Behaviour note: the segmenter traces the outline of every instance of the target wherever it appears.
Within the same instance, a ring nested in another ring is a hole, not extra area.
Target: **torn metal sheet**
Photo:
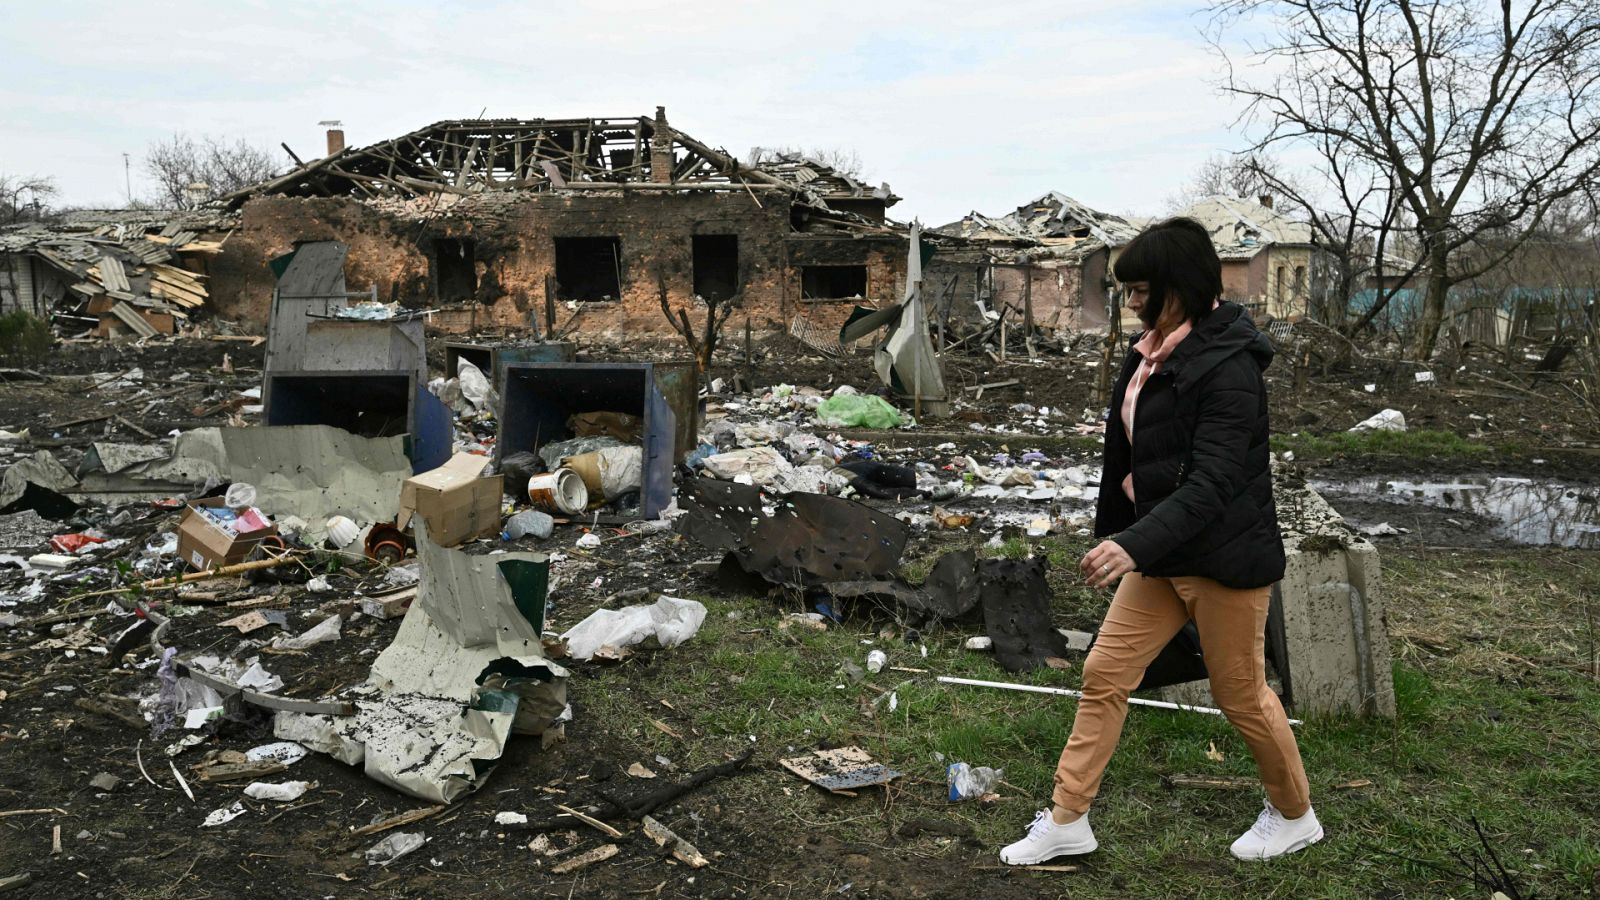
[[[680,504],[687,514],[679,518],[678,531],[712,548],[730,550],[748,571],[762,574],[775,583],[811,585],[830,582],[877,579],[895,572],[910,532],[900,520],[852,500],[798,491],[781,496],[771,516],[764,510],[762,493],[757,487],[700,478],[686,483],[680,494]]]
[[[978,606],[980,595],[976,551],[971,549],[948,552],[936,561],[922,587],[922,593],[928,600],[927,610],[943,618],[956,619],[966,617]]]
[[[979,561],[977,575],[986,631],[992,639],[995,659],[1006,670],[1016,672],[1029,671],[1045,666],[1048,658],[1065,658],[1067,651],[1066,641],[1052,623],[1050,613],[1051,592],[1046,579],[1046,561],[1042,556],[1024,560],[992,559]]]
[[[919,589],[898,580],[882,579],[833,582],[824,585],[820,588],[835,599],[864,599],[882,602],[886,601],[902,607],[919,610],[927,607],[927,601]]]
[[[427,536],[426,522],[415,521],[421,578],[417,596],[391,644],[379,656],[356,697],[357,715],[346,718],[279,713],[274,726],[276,736],[301,742],[351,764],[362,763],[368,776],[419,798],[448,803],[483,784],[512,733],[559,737],[566,708],[566,670],[544,659],[541,637],[549,563],[543,554],[519,553],[473,556],[436,545]]]
[[[828,750],[821,750],[799,757],[781,759],[779,764],[794,774],[811,783],[827,790],[845,790],[884,784],[905,774],[874,761],[868,753],[860,747],[852,746]]]
[[[100,441],[91,444],[79,464],[78,473],[80,478],[90,473],[99,472],[115,474],[139,464],[167,458],[172,450],[163,443],[132,443]]]
[[[15,462],[0,475],[0,511],[17,511],[11,508],[22,497],[30,484],[56,492],[66,492],[77,486],[77,481],[55,458],[48,450],[39,450],[31,456]]]
[[[888,336],[874,352],[874,367],[881,381],[903,399],[918,401],[924,415],[943,416],[949,414],[948,398],[939,361],[928,332],[928,320],[921,293],[923,254],[920,225],[914,224],[910,228],[905,298],[901,303],[853,320],[840,332],[841,343],[847,343],[865,336],[880,327],[888,325]]]
[[[235,482],[246,482],[257,487],[257,505],[276,518],[297,517],[306,523],[299,536],[307,543],[321,542],[328,517],[342,514],[358,522],[393,521],[397,514],[402,482],[412,474],[412,463],[405,455],[403,437],[365,438],[331,426],[303,425],[295,426],[196,429],[177,436],[172,452],[164,458],[130,465],[115,473],[87,473],[78,494],[98,502],[117,503],[166,497]]]
[[[707,478],[686,479],[679,492],[678,503],[685,514],[676,521],[679,533],[710,548],[737,551],[746,546],[749,533],[764,516],[761,489],[755,486]]]
[[[748,545],[740,554],[742,563],[748,571],[759,573],[771,581],[808,587],[829,582],[874,579],[892,575],[898,568],[909,534],[908,526],[894,517],[857,502],[819,494],[795,493],[784,495],[773,515],[764,518],[750,531]]]

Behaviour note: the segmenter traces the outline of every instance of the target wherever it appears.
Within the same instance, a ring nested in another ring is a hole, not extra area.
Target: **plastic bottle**
[[[990,793],[1003,777],[1003,770],[986,767],[972,767],[963,761],[948,766],[947,777],[949,790],[948,799],[953,802],[982,798],[986,794]]]
[[[515,540],[530,534],[539,539],[546,539],[552,535],[554,523],[553,517],[537,510],[525,510],[510,517],[506,522],[501,535],[502,540]]]

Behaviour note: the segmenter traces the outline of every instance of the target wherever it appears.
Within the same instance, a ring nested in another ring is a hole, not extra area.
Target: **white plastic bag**
[[[792,472],[793,466],[773,447],[759,447],[732,451],[707,457],[704,461],[705,469],[719,479],[769,487],[775,484],[782,474]]]
[[[1395,409],[1385,409],[1349,429],[1352,432],[1377,431],[1396,431],[1403,432],[1407,430],[1407,424],[1403,413]]]
[[[619,610],[598,610],[561,636],[568,644],[568,654],[574,660],[587,661],[602,647],[626,648],[652,639],[663,649],[677,646],[697,633],[705,618],[706,612],[704,605],[696,601],[662,596],[654,604],[630,606]]]
[[[492,407],[492,389],[488,379],[481,370],[465,358],[460,358],[458,362],[458,383],[462,396],[477,409],[483,410]]]

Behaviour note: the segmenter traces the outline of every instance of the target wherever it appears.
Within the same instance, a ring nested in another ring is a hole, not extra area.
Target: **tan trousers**
[[[1053,802],[1069,811],[1086,812],[1097,793],[1104,770],[1121,736],[1129,693],[1138,685],[1148,665],[1191,617],[1196,621],[1214,699],[1250,748],[1270,800],[1287,818],[1298,818],[1310,808],[1309,790],[1298,748],[1279,699],[1265,681],[1264,630],[1270,599],[1270,588],[1235,590],[1203,577],[1149,578],[1132,572],[1123,578],[1084,666],[1081,699],[1071,735],[1061,755],[1054,781]]]

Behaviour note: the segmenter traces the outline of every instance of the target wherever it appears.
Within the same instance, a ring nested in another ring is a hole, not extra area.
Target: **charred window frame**
[[[801,266],[801,300],[814,301],[865,299],[867,292],[867,266],[863,264],[819,264]]]
[[[558,300],[591,303],[620,302],[622,294],[621,239],[617,236],[553,237],[555,264],[556,296]]]
[[[433,286],[435,300],[442,302],[476,299],[478,287],[476,249],[474,240],[470,238],[435,238],[432,242],[430,258],[430,280]]]
[[[691,248],[694,293],[707,302],[716,303],[730,299],[743,288],[740,272],[738,238],[732,234],[692,235]]]

